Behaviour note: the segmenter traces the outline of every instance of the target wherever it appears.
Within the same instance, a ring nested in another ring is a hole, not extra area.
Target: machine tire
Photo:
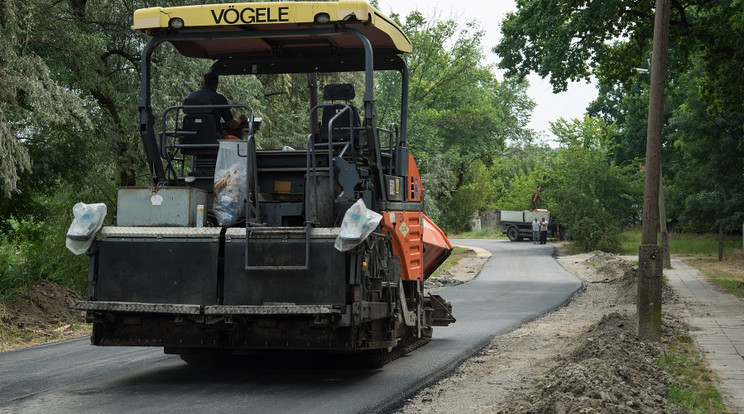
[[[519,230],[516,226],[512,226],[507,229],[507,236],[511,242],[522,240],[519,234]]]

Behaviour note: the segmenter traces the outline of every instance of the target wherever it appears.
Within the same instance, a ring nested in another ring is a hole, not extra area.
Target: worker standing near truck
[[[540,232],[540,224],[538,221],[537,217],[535,217],[532,223],[533,239],[533,244],[538,244]]]
[[[540,230],[540,244],[546,244],[547,239],[548,225],[548,224],[544,217],[543,217],[541,221],[539,226]]]

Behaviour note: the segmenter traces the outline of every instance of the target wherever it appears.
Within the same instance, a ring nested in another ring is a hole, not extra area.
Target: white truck
[[[504,229],[503,234],[506,234],[510,241],[518,241],[524,239],[533,240],[532,223],[535,218],[540,222],[544,217],[548,224],[548,237],[552,237],[555,229],[555,223],[551,222],[550,217],[550,211],[543,209],[533,209],[535,210],[512,211],[504,210],[500,211],[500,223]]]

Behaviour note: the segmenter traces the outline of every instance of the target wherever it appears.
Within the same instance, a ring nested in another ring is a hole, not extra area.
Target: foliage
[[[526,96],[526,85],[516,82],[499,82],[490,67],[484,64],[481,43],[483,32],[474,22],[468,22],[461,26],[454,20],[430,21],[417,12],[411,12],[402,27],[413,43],[413,52],[407,59],[411,75],[409,97],[408,145],[416,156],[426,189],[425,211],[444,227],[453,230],[464,230],[469,216],[476,211],[493,205],[503,184],[497,178],[497,157],[507,140],[518,140],[530,135],[526,127],[533,104]],[[396,91],[395,79],[381,77],[379,86],[381,90]],[[381,119],[383,123],[396,121],[396,114],[390,114]]]
[[[51,280],[70,287],[82,292],[86,285],[86,277],[80,277],[87,274],[87,256],[81,256],[73,257],[64,246],[65,235],[72,219],[72,214],[58,215],[56,219],[48,219],[43,222],[32,217],[28,217],[21,221],[12,218],[8,220],[11,230],[2,235],[3,241],[0,251],[0,301],[6,301],[41,280]]]
[[[37,4],[31,2],[8,0],[0,7],[0,186],[5,197],[9,197],[20,192],[19,185],[23,173],[30,172],[32,165],[29,150],[24,144],[46,132],[53,131],[58,128],[83,127],[90,126],[88,118],[84,109],[85,103],[82,98],[55,79],[53,73],[47,63],[34,49],[36,40],[25,26],[34,23],[31,18]]]
[[[131,29],[132,7],[145,6],[145,2],[110,3],[97,1],[8,0],[0,6],[0,138],[3,195],[0,199],[0,237],[2,241],[0,277],[0,292],[5,298],[41,279],[55,280],[82,290],[86,283],[87,267],[85,257],[73,257],[64,246],[65,234],[72,219],[71,208],[75,202],[105,202],[110,206],[115,206],[115,188],[120,183],[129,184],[150,179],[142,159],[136,123],[136,105],[139,86],[139,50],[141,41]]]
[[[744,40],[744,9],[741,1],[721,2],[695,0],[686,2],[672,2],[666,88],[664,141],[662,159],[670,228],[686,231],[710,231],[722,223],[728,232],[737,231],[744,218],[744,182],[740,179],[744,166],[744,94],[741,89],[744,84],[744,55],[740,46]],[[517,1],[517,11],[508,15],[502,27],[503,38],[493,50],[502,57],[500,65],[508,74],[521,77],[532,71],[549,78],[555,90],[565,90],[568,81],[597,77],[601,96],[590,106],[590,113],[617,125],[615,157],[618,164],[625,165],[645,155],[645,145],[649,76],[638,68],[647,70],[654,23],[653,2],[628,0],[594,1],[558,0]]]
[[[247,87],[246,91],[262,92],[264,96],[255,96],[248,99],[244,97],[236,98],[238,102],[249,102],[254,101],[257,112],[263,119],[257,143],[261,148],[272,148],[277,149],[287,145],[294,148],[305,148],[307,144],[307,135],[309,131],[308,115],[310,108],[308,104],[309,91],[307,87],[308,80],[306,75],[290,75],[284,76],[264,75],[257,79],[262,82],[254,87]],[[288,107],[297,109],[288,111]]]
[[[413,43],[413,53],[406,57],[411,72],[407,146],[416,158],[424,182],[425,212],[449,231],[466,230],[469,215],[485,208],[524,209],[538,186],[544,187],[540,207],[549,207],[585,249],[618,249],[617,233],[626,223],[635,223],[639,217],[641,161],[645,148],[648,77],[634,68],[646,66],[651,37],[652,1],[519,0],[517,12],[509,15],[503,26],[504,38],[495,50],[503,57],[500,66],[517,77],[501,81],[484,61],[482,46],[483,30],[474,23],[429,19],[414,11],[401,24]],[[118,185],[152,184],[137,127],[140,53],[147,36],[130,30],[133,10],[155,5],[152,1],[54,0],[5,0],[0,7],[0,240],[0,290],[4,295],[43,277],[79,287],[85,285],[85,258],[70,259],[63,242],[74,202],[104,202],[113,207]],[[728,231],[736,231],[744,219],[744,158],[743,65],[744,17],[741,0],[725,3],[696,0],[673,8],[664,151],[663,158],[670,227],[701,232],[723,223]],[[222,78],[220,89],[230,101],[248,104],[264,121],[257,141],[261,148],[304,147],[308,133],[307,77],[303,75]],[[593,116],[584,120],[559,120],[553,127],[561,145],[555,150],[536,140],[527,126],[534,103],[526,96],[526,84],[517,79],[532,70],[550,78],[556,90],[564,89],[567,81],[596,76],[600,83],[600,98],[589,108]],[[153,55],[153,111],[158,114],[196,88],[210,60],[185,59],[164,43]],[[379,126],[400,123],[400,114],[394,110],[401,96],[400,76],[382,73],[375,76]],[[360,83],[357,75],[339,74],[319,78],[319,85],[341,82]],[[188,0],[162,0],[159,7],[194,3]]]
[[[709,66],[708,62],[695,61],[697,66],[681,77],[687,86],[680,94],[683,102],[676,110],[670,122],[674,129],[674,150],[678,155],[671,167],[674,179],[670,187],[670,194],[676,202],[672,204],[673,214],[682,230],[701,231],[715,230],[718,224],[723,224],[726,231],[737,231],[744,220],[744,183],[741,178],[741,173],[744,169],[744,147],[741,137],[744,133],[744,114],[742,110],[744,99],[729,94],[741,95],[741,91],[713,86],[709,77],[701,75],[704,71],[700,66]]]
[[[523,139],[509,141],[507,146],[500,155],[497,174],[505,186],[496,199],[495,207],[502,210],[523,210],[532,208],[532,199],[538,188],[543,187],[546,183],[549,165],[545,162],[552,158],[554,150],[544,142],[534,140],[531,136]],[[541,193],[536,203],[536,208],[546,208],[545,193]]]
[[[561,119],[552,125],[552,131],[558,138],[560,146],[552,159],[546,191],[549,195],[548,208],[560,221],[578,244],[585,250],[618,251],[620,246],[619,234],[623,227],[637,211],[641,188],[638,171],[631,166],[619,166],[614,161],[612,140],[616,131],[615,126],[599,119],[587,117],[584,121],[575,120],[571,122]]]
[[[502,210],[523,210],[531,208],[531,197],[535,191],[540,185],[540,174],[533,171],[526,173],[519,173],[510,181],[509,186],[497,202],[497,206]]]
[[[474,163],[463,176],[463,184],[456,187],[452,194],[453,202],[449,204],[448,208],[443,215],[443,222],[448,224],[453,231],[460,231],[466,228],[463,218],[467,218],[484,206],[488,206],[497,190],[498,183],[489,169],[480,161],[475,161]]]
[[[532,199],[536,192],[546,183],[548,166],[543,162],[551,157],[554,151],[552,149],[543,147],[535,147],[531,150],[542,155],[539,160],[533,160],[534,164],[529,166],[525,166],[525,170],[517,170],[513,176],[509,177],[504,175],[508,185],[496,203],[497,207],[502,210],[524,210],[532,208]],[[545,208],[544,196],[541,192],[535,204],[535,208]],[[512,159],[506,159],[509,161],[515,161]]]
[[[455,178],[454,171],[451,170],[448,154],[428,154],[422,151],[422,155],[429,155],[424,163],[418,164],[422,167],[420,170],[423,184],[423,190],[424,210],[428,217],[441,227],[445,227],[443,221],[444,211],[453,204],[452,195],[452,189]],[[425,157],[416,157],[417,161]],[[419,153],[414,153],[415,157]]]
[[[523,76],[533,71],[544,77],[548,77],[556,92],[566,90],[568,81],[588,80],[593,73],[597,72],[604,59],[609,62],[618,62],[620,57],[637,55],[638,39],[648,35],[648,26],[642,24],[652,12],[653,1],[640,2],[627,0],[597,1],[553,0],[541,0],[535,1],[517,0],[517,12],[508,14],[502,25],[503,38],[493,51],[503,58],[498,66],[507,70],[507,74]],[[627,38],[626,42],[616,47],[612,47],[612,41],[618,38]],[[631,68],[613,68],[615,72]],[[633,27],[640,27],[633,32]]]

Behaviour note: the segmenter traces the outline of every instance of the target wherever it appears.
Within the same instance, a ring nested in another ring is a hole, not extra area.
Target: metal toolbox
[[[161,187],[157,188],[141,187],[126,187],[118,189],[117,213],[116,226],[178,226],[187,227],[196,225],[197,205],[207,206],[207,192],[199,189],[180,187]]]

